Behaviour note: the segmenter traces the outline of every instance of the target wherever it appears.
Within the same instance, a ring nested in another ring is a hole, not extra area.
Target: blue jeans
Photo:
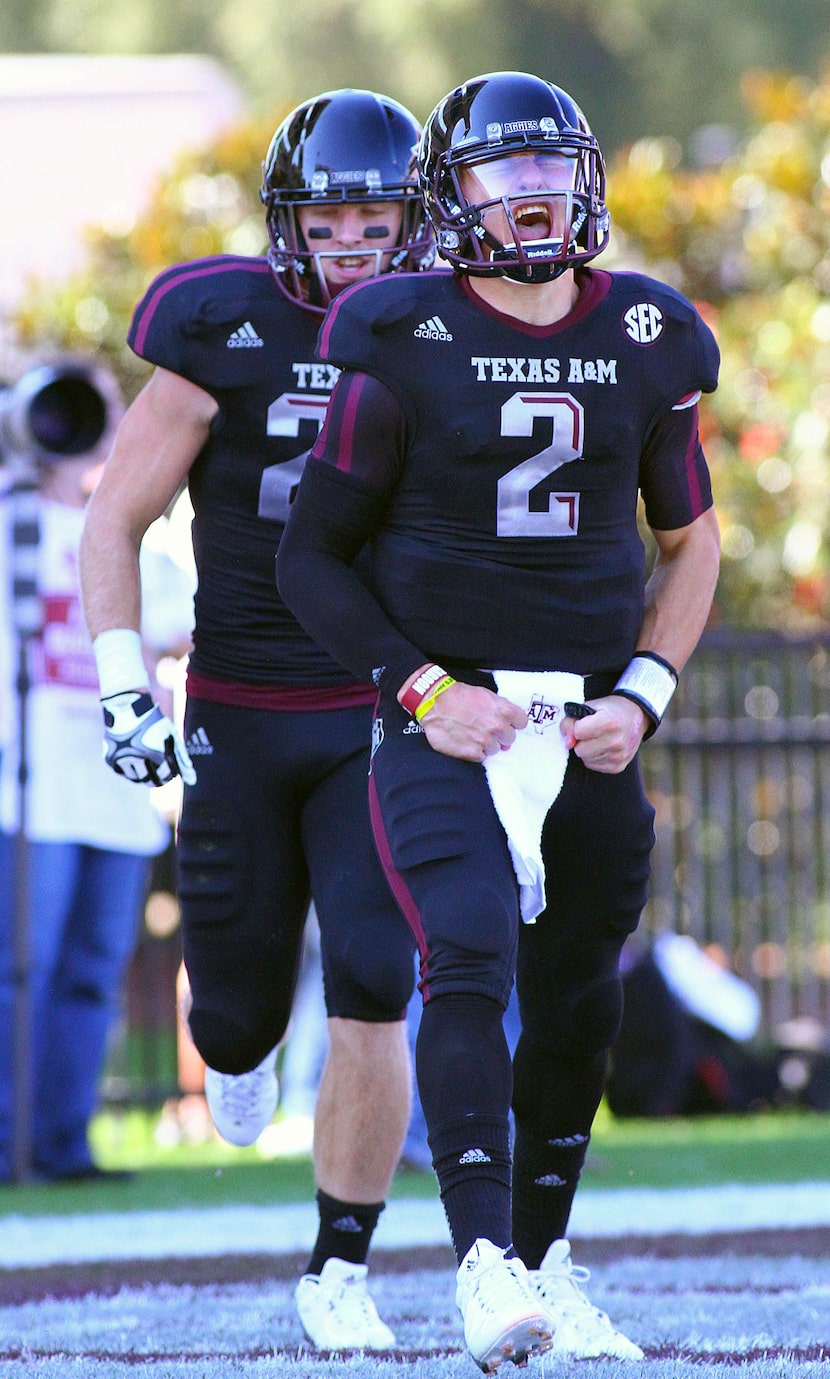
[[[138,920],[146,894],[152,858],[71,843],[29,843],[29,951],[30,963],[32,1159],[36,1172],[51,1178],[83,1171],[92,1164],[86,1130],[96,1105],[98,1080],[106,1054],[108,1033],[117,1010],[122,980],[136,940]],[[0,833],[0,1181],[11,1178],[15,1097],[13,948],[16,894],[13,838]]]

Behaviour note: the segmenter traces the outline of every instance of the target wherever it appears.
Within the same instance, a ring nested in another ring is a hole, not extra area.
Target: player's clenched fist
[[[517,731],[527,726],[527,716],[523,709],[487,688],[456,682],[435,700],[434,705],[419,720],[431,747],[447,755],[478,762],[502,750],[507,750],[515,740]]]
[[[159,786],[180,774],[184,782],[191,785],[196,782],[196,773],[182,738],[172,721],[163,714],[146,690],[130,690],[101,699],[104,718],[104,753],[107,764],[117,773],[135,782]]]

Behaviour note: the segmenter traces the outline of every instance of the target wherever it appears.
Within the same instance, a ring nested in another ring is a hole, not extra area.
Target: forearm
[[[80,574],[84,612],[92,641],[102,632],[114,628],[128,628],[139,631],[141,622],[141,587],[139,565],[140,538],[134,539],[125,530],[113,527],[106,514],[101,512],[93,494],[87,515],[80,550]]]
[[[646,586],[644,614],[636,649],[655,652],[667,661],[679,672],[685,665],[695,648],[706,625],[710,613],[718,576],[720,548],[718,526],[714,509],[710,509],[682,533],[657,533],[658,554],[651,576]]]
[[[218,406],[211,396],[184,378],[157,368],[146,386],[131,405],[120,424],[115,443],[88,506],[80,553],[82,594],[86,619],[92,639],[109,628],[141,628],[141,583],[139,556],[142,539],[150,524],[163,515],[185,483],[191,467],[206,441]]]
[[[422,649],[413,645],[393,624],[378,601],[352,567],[353,560],[371,532],[382,498],[343,479],[331,467],[311,461],[306,468],[280,544],[277,562],[277,577],[280,595],[311,637],[361,682],[381,684],[394,694],[411,674],[428,660]]]
[[[568,744],[591,770],[616,774],[629,764],[644,737],[654,732],[670,702],[679,674],[696,646],[709,615],[717,579],[719,560],[719,534],[714,510],[709,510],[687,527],[671,532],[654,531],[659,553],[645,592],[645,611],[634,656],[610,695],[593,703],[596,713],[577,722],[567,719],[562,727]]]

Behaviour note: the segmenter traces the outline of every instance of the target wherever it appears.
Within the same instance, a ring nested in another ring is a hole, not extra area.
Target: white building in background
[[[167,170],[183,149],[205,144],[244,114],[244,97],[215,61],[199,56],[141,57],[35,56],[0,56],[0,168],[3,174],[0,220],[0,315],[16,300],[29,273],[60,281],[80,264],[82,229],[91,223],[119,226],[130,222],[145,206],[154,178]]]

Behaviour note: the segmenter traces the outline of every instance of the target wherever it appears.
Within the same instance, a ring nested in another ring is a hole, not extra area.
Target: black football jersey
[[[373,546],[373,584],[390,624],[431,660],[460,667],[570,670],[582,674],[623,669],[632,655],[642,621],[646,558],[636,519],[641,494],[650,526],[673,531],[692,522],[713,504],[708,472],[698,437],[696,399],[716,387],[719,356],[713,336],[691,304],[671,288],[640,274],[584,270],[577,275],[581,293],[571,313],[551,327],[534,327],[504,316],[482,302],[462,276],[440,272],[371,282],[349,289],[334,301],[320,330],[319,358],[349,372],[340,383],[309,467],[333,466],[354,489],[384,491]],[[373,447],[371,418],[361,424],[361,379],[369,375],[396,399],[400,420],[387,428],[386,455]],[[389,642],[382,661],[387,665],[404,649]],[[380,665],[377,644],[367,651],[372,667]]]
[[[338,370],[316,359],[314,349],[322,313],[299,306],[282,291],[265,259],[223,256],[186,263],[168,270],[155,279],[135,311],[128,339],[138,356],[192,381],[216,399],[219,408],[208,441],[190,471],[189,490],[194,510],[193,537],[198,579],[192,670],[203,677],[260,685],[324,687],[350,683],[353,678],[312,642],[279,598],[275,581],[275,554],[309,447],[316,438]]]

